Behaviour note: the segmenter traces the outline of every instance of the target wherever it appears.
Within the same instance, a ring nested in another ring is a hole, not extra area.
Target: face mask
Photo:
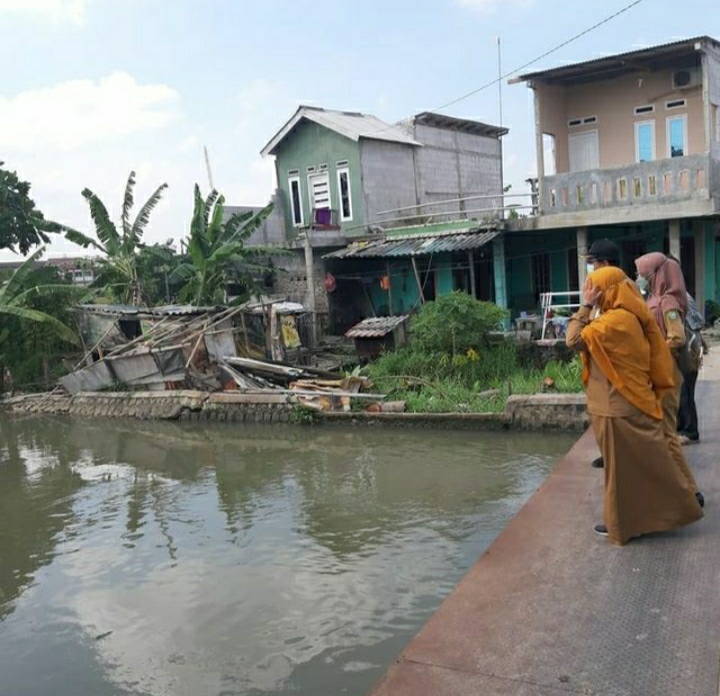
[[[649,283],[648,279],[642,276],[639,276],[636,281],[636,283],[641,293],[646,294],[649,287]]]
[[[594,272],[594,265],[591,263],[587,263],[586,268],[586,272],[588,275]]]

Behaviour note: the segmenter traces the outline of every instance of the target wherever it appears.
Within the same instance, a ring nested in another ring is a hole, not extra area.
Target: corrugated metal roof
[[[593,73],[600,70],[609,71],[616,66],[625,71],[635,70],[639,67],[636,63],[654,60],[675,55],[685,52],[694,51],[696,44],[711,44],[718,47],[718,42],[708,36],[696,37],[623,53],[616,54],[568,65],[525,74],[511,80],[510,83],[552,79],[557,80],[577,78],[582,73]],[[613,75],[608,71],[609,76]]]
[[[408,319],[408,315],[402,315],[391,317],[380,317],[368,318],[355,325],[345,333],[345,337],[350,338],[380,338],[390,333],[403,323]]]
[[[444,252],[451,252],[475,249],[483,246],[499,235],[497,230],[487,232],[475,232],[463,234],[427,235],[380,240],[376,241],[356,242],[343,249],[325,255],[324,258],[362,258],[395,257],[427,255]]]
[[[401,143],[414,146],[422,146],[404,130],[400,127],[388,124],[373,116],[355,112],[333,111],[311,106],[300,106],[294,115],[276,134],[260,152],[263,156],[276,154],[278,147],[300,121],[304,119],[314,122],[356,142],[362,138]]]
[[[217,312],[222,310],[222,307],[198,307],[190,305],[170,305],[146,308],[128,305],[110,304],[106,305],[94,304],[82,304],[76,306],[75,310],[91,313],[111,315],[123,315],[164,316],[181,316],[198,315]]]
[[[484,231],[489,231],[500,227],[496,222],[480,222],[476,219],[462,219],[433,223],[427,223],[423,224],[399,227],[393,227],[385,228],[383,231],[387,238],[408,238],[422,236],[434,236],[445,235],[453,233],[464,233]]]

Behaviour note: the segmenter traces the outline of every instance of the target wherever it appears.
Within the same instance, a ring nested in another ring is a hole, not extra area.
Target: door
[[[329,177],[328,173],[322,173],[309,176],[309,187],[311,199],[311,207],[314,209],[328,209],[331,207],[330,202],[330,196]]]
[[[589,170],[599,168],[599,154],[598,133],[597,130],[571,134],[569,137],[569,168],[571,172]]]

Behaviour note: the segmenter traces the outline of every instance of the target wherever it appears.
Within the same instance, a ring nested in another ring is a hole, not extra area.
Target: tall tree
[[[272,203],[258,212],[235,213],[224,221],[224,197],[214,190],[204,200],[196,183],[194,209],[187,246],[188,259],[176,268],[173,274],[185,283],[179,297],[196,305],[209,305],[221,303],[225,300],[225,287],[229,281],[242,281],[247,285],[252,285],[252,271],[267,271],[266,267],[255,263],[255,257],[268,250],[246,248],[245,243],[256,229],[260,227],[272,210]]]
[[[93,286],[107,288],[114,299],[124,303],[142,304],[145,299],[141,278],[138,269],[138,251],[143,248],[142,238],[153,210],[160,201],[167,184],[162,184],[143,205],[135,218],[131,222],[131,214],[134,203],[135,172],[131,172],[127,182],[122,207],[120,231],[113,222],[106,207],[96,194],[87,188],[82,191],[83,197],[87,200],[95,227],[96,239],[76,230],[65,227],[64,231],[68,239],[86,248],[91,246],[101,252],[102,256],[99,262],[100,269]]]
[[[29,183],[19,180],[16,172],[7,170],[3,168],[4,163],[0,161],[0,249],[9,249],[14,252],[18,252],[24,255],[34,246],[49,242],[48,233],[60,231],[60,226],[45,219],[41,211],[36,208],[34,202],[29,195],[31,187]]]

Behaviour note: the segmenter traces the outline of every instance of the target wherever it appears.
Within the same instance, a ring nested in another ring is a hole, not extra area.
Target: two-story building
[[[536,133],[538,215],[511,223],[507,246],[510,303],[519,309],[532,307],[541,292],[579,289],[585,278],[584,254],[594,239],[608,237],[617,241],[623,252],[623,268],[632,273],[634,259],[649,251],[667,251],[680,258],[689,289],[701,302],[718,299],[720,284],[718,259],[720,231],[720,44],[710,37],[701,37],[524,75],[511,82],[525,82],[534,92]]]
[[[278,191],[275,199],[283,212],[288,245],[300,247],[305,253],[289,263],[285,277],[292,285],[284,287],[282,274],[278,274],[279,291],[305,303],[313,312],[333,311],[340,329],[367,315],[407,313],[423,301],[456,288],[464,288],[485,299],[496,299],[498,279],[504,279],[504,272],[494,276],[492,247],[479,251],[497,237],[497,220],[503,210],[502,137],[508,130],[486,124],[425,112],[394,126],[369,115],[301,106],[263,149],[261,154],[275,157]],[[504,285],[499,292],[504,303]]]

